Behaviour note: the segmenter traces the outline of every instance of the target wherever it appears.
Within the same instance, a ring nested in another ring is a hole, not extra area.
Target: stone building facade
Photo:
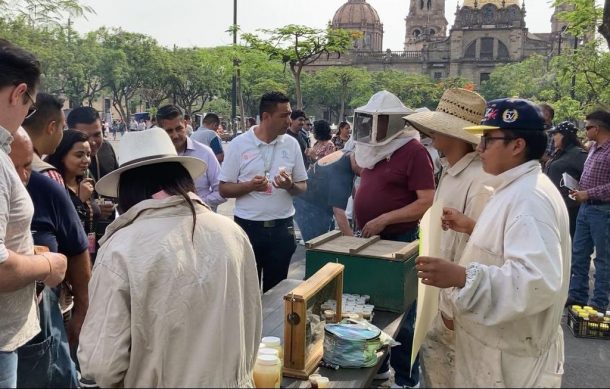
[[[556,10],[552,17],[552,33],[530,33],[525,22],[526,9],[525,0],[465,0],[456,7],[454,24],[449,31],[445,13],[445,0],[410,0],[409,12],[405,19],[406,25],[404,51],[382,51],[383,26],[375,9],[364,0],[348,0],[336,13],[332,22],[333,27],[363,31],[364,38],[355,44],[354,49],[347,54],[334,58],[325,58],[313,64],[310,68],[333,66],[362,66],[370,70],[394,69],[429,75],[435,80],[450,77],[461,77],[470,80],[477,86],[487,79],[496,66],[519,62],[535,54],[549,57],[558,52],[563,37],[564,48],[571,47],[562,33],[564,24],[557,19],[556,14],[563,9]]]

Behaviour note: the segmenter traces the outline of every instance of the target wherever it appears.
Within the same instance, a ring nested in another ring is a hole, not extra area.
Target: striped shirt
[[[604,201],[610,201],[610,141],[607,141],[601,145],[594,144],[591,148],[589,155],[585,163],[582,175],[580,181],[580,189],[587,192],[589,199]]]

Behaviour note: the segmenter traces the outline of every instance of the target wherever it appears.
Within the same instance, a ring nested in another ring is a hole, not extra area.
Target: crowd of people
[[[269,91],[260,98],[259,122],[249,122],[250,128],[226,146],[218,135],[219,116],[210,112],[196,130],[179,106],[161,105],[150,128],[125,132],[116,151],[104,136],[108,131],[95,108],[78,106],[65,118],[62,99],[40,91],[41,65],[31,53],[0,39],[0,313],[0,387],[251,387],[253,367],[262,331],[261,296],[286,278],[297,245],[296,226],[305,242],[336,228],[346,235],[411,243],[418,239],[420,220],[432,206],[442,207],[442,218],[433,222],[441,234],[440,257],[417,257],[415,271],[424,284],[441,289],[436,316],[415,361],[410,361],[417,304],[409,307],[396,338],[400,345],[393,347],[377,373],[378,380],[390,377],[393,368],[395,387],[414,387],[421,382],[429,387],[560,387],[565,357],[560,321],[566,305],[589,305],[601,313],[608,309],[610,291],[610,112],[599,108],[584,119],[586,145],[581,141],[576,123],[553,123],[553,108],[514,97],[487,102],[475,92],[455,88],[444,92],[435,111],[407,108],[392,92],[376,92],[366,105],[355,110],[354,123],[342,122],[334,135],[327,120],[310,121],[303,110],[292,109],[288,95]],[[229,198],[236,199],[233,220],[215,212]],[[591,257],[594,252],[594,290],[589,292]]]

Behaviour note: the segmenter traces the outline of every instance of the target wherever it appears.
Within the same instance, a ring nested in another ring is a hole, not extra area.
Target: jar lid
[[[269,348],[260,348],[258,352],[259,355],[270,355],[279,356],[279,352],[277,349]]]
[[[261,365],[270,366],[276,365],[279,364],[279,359],[277,356],[271,355],[258,355],[257,358],[257,363]]]
[[[321,383],[329,383],[329,378],[321,376],[316,379],[316,381],[318,384],[319,385]]]
[[[271,336],[270,336],[262,338],[262,342],[267,346],[272,347],[276,347],[281,345],[281,341],[280,338]]]

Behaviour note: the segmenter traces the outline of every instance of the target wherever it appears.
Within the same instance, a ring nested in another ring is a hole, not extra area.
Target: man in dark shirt
[[[32,143],[24,130],[19,130],[14,139],[10,156],[32,199],[34,206],[34,213],[31,225],[35,245],[47,247],[51,252],[62,253],[68,257],[68,267],[65,280],[71,284],[75,300],[72,318],[67,325],[68,334],[66,334],[63,317],[58,304],[59,289],[44,287],[39,305],[41,332],[18,350],[18,387],[73,387],[77,384],[75,367],[70,358],[70,346],[75,352],[83,321],[88,307],[88,286],[91,270],[87,239],[79,219],[64,187],[43,174],[31,170],[31,160],[33,153]],[[40,344],[48,343],[48,347],[41,353]]]
[[[363,168],[360,175],[360,183],[354,201],[354,211],[357,224],[365,238],[380,234],[381,239],[408,242],[417,240],[419,221],[433,202],[435,185],[432,161],[426,149],[414,136],[413,131],[405,131],[402,117],[414,112],[404,106],[397,97],[384,90],[374,95],[366,106],[358,108],[355,113],[354,138],[357,143],[356,150],[356,162]],[[400,386],[415,386],[419,381],[419,364],[416,360],[410,370],[411,348],[415,323],[416,303],[406,313],[397,338],[401,345],[393,348],[390,354],[390,363],[395,371],[395,383]],[[388,377],[389,367],[385,361],[378,374],[379,379]]]
[[[303,129],[306,120],[306,116],[303,110],[294,110],[291,114],[291,124],[288,129],[287,134],[295,138],[298,141],[301,151],[306,170],[309,166],[309,159],[306,154],[309,148],[311,147],[309,137]]]

